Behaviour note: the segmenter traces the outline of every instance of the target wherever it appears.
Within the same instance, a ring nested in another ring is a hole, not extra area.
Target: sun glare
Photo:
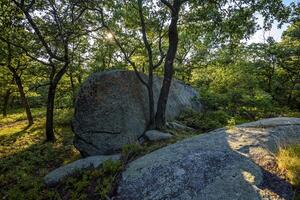
[[[112,40],[113,38],[113,34],[109,32],[106,34],[106,39],[108,40]]]

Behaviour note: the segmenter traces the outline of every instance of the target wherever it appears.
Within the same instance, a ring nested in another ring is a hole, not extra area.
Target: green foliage
[[[182,113],[182,115],[177,119],[182,122],[188,126],[199,130],[202,132],[204,132],[218,128],[220,128],[226,126],[228,121],[231,117],[223,111],[218,110],[220,111],[211,111],[203,113],[193,112],[195,111],[189,111]]]
[[[137,156],[141,154],[142,150],[143,150],[141,145],[137,143],[133,143],[135,144],[127,144],[122,147],[122,151],[121,154],[123,162],[126,163],[137,157]]]
[[[85,78],[93,72],[115,69],[132,69],[117,44],[107,36],[108,30],[103,31],[99,10],[103,9],[106,22],[113,35],[120,41],[120,45],[141,72],[147,73],[149,60],[140,32],[141,26],[136,1],[122,1],[82,2],[64,1],[60,3],[53,1],[34,2],[33,6],[27,10],[40,30],[47,46],[45,46],[19,8],[8,0],[2,0],[0,4],[0,25],[5,28],[0,30],[0,102],[1,111],[5,106],[3,102],[8,91],[10,92],[8,104],[8,117],[0,117],[0,195],[6,199],[83,199],[95,198],[106,199],[112,191],[119,174],[126,163],[144,154],[179,140],[213,129],[226,126],[230,127],[246,121],[269,117],[281,116],[300,117],[300,87],[299,82],[300,74],[299,5],[294,4],[293,20],[284,34],[281,42],[276,42],[269,38],[266,44],[243,45],[241,39],[249,37],[255,30],[255,13],[261,12],[265,18],[267,27],[273,19],[286,20],[289,8],[284,7],[280,0],[270,1],[244,1],[242,7],[237,1],[228,6],[228,1],[187,1],[182,7],[178,26],[179,40],[177,55],[174,61],[175,77],[191,84],[198,89],[205,108],[204,113],[186,112],[178,118],[187,125],[199,129],[195,132],[175,131],[172,139],[156,143],[146,142],[144,146],[137,144],[125,145],[122,150],[123,163],[109,161],[104,163],[102,168],[82,173],[69,178],[59,186],[54,188],[44,188],[41,178],[50,171],[79,157],[79,153],[72,146],[72,133],[69,125],[73,114],[72,108],[77,91]],[[152,59],[155,64],[166,54],[168,43],[168,30],[170,15],[169,9],[159,1],[150,1],[142,5],[146,28],[146,35],[152,49]],[[59,82],[56,89],[55,104],[54,121],[57,140],[55,144],[44,143],[45,114],[49,84],[65,64],[69,66],[62,77],[55,77]],[[35,118],[35,124],[31,127],[27,127],[18,90],[7,67],[8,45],[12,41],[12,65],[20,76]],[[163,75],[163,67],[157,67],[156,75]]]
[[[49,190],[44,186],[42,178],[50,171],[55,168],[79,158],[79,152],[72,146],[72,139],[73,135],[69,126],[64,126],[57,124],[56,129],[58,133],[57,141],[55,144],[49,143],[44,143],[44,113],[39,109],[33,109],[33,114],[35,118],[35,124],[28,128],[25,119],[25,113],[8,114],[10,121],[6,121],[4,126],[0,126],[0,189],[0,196],[9,199],[47,199],[51,198],[56,199],[60,196],[57,190]],[[59,116],[59,112],[57,112],[57,116]],[[64,120],[63,116],[60,120]]]
[[[59,191],[60,195],[61,195],[65,198],[70,199],[107,199],[108,195],[109,197],[113,191],[115,185],[120,173],[123,169],[123,164],[119,161],[115,161],[109,160],[105,161],[101,167],[97,169],[85,170],[84,172],[76,174],[72,176],[67,178],[61,183],[55,187],[55,190]]]

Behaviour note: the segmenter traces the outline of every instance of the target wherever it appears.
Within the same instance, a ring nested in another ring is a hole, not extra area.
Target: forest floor
[[[115,184],[121,172],[129,161],[166,145],[191,136],[202,133],[200,131],[192,132],[174,132],[175,137],[166,142],[146,143],[143,146],[139,145],[127,145],[122,149],[122,162],[107,162],[101,169],[91,170],[73,176],[68,178],[58,185],[48,189],[43,183],[43,177],[52,170],[80,158],[80,154],[73,145],[73,135],[70,124],[73,113],[73,109],[59,109],[55,110],[55,127],[56,143],[45,143],[45,109],[33,108],[32,110],[35,120],[34,125],[28,128],[25,113],[21,110],[15,110],[6,117],[0,117],[0,199],[105,199],[113,193]],[[293,166],[292,176],[298,176],[300,172],[300,149],[291,153],[285,152],[287,163],[293,158],[299,161],[296,165],[297,169]],[[281,160],[284,164],[284,158],[281,153]]]
[[[79,153],[72,144],[73,135],[69,124],[72,114],[72,110],[64,109],[55,110],[55,132],[57,141],[54,143],[45,143],[44,126],[45,128],[45,111],[41,109],[32,109],[35,121],[31,127],[28,128],[25,113],[16,111],[12,114],[8,114],[6,118],[1,117],[0,120],[0,193],[0,199],[48,199],[55,195],[55,191],[50,191],[43,185],[42,178],[50,171],[60,166],[75,160],[80,157]]]
[[[55,133],[56,139],[55,143],[45,143],[45,109],[33,108],[32,112],[35,120],[32,126],[28,127],[25,113],[21,110],[15,110],[4,117],[0,116],[0,199],[72,199],[104,199],[112,193],[114,184],[117,180],[117,176],[122,170],[126,163],[133,159],[166,145],[196,134],[195,132],[185,133],[176,132],[175,137],[166,142],[146,143],[143,146],[139,145],[129,145],[125,146],[122,152],[123,163],[106,163],[103,169],[86,171],[82,174],[76,174],[72,177],[67,178],[64,182],[52,188],[47,188],[43,183],[43,177],[52,170],[80,158],[80,154],[73,145],[73,135],[70,124],[73,113],[73,109],[59,109],[55,110]]]

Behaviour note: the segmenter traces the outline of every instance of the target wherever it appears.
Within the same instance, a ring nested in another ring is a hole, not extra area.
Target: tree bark
[[[69,75],[70,81],[71,91],[72,95],[71,93],[72,99],[72,103],[74,107],[75,104],[76,94],[74,81],[72,72],[71,71]]]
[[[144,17],[143,12],[142,0],[139,0],[138,2],[139,12],[141,27],[141,31],[144,44],[146,52],[147,52],[148,60],[148,77],[147,88],[148,92],[149,110],[149,122],[148,129],[152,129],[155,128],[155,121],[154,104],[153,85],[153,69],[154,71],[153,56],[152,49],[147,38],[146,27],[145,21]]]
[[[15,82],[18,87],[19,93],[20,93],[20,97],[26,112],[28,123],[29,127],[30,126],[34,123],[33,120],[32,114],[30,108],[30,104],[29,106],[28,100],[25,94],[22,82],[20,77],[16,72],[13,74]]]
[[[7,110],[9,99],[10,96],[12,92],[11,93],[11,89],[7,89],[5,95],[3,99],[4,100],[3,103],[3,110],[2,108],[3,117],[6,117],[7,115]]]
[[[46,115],[46,141],[49,142],[53,142],[55,141],[55,137],[53,127],[53,123],[54,103],[56,88],[56,84],[52,82],[49,87],[48,90],[47,106]]]
[[[177,50],[178,42],[178,34],[177,25],[179,13],[180,8],[181,4],[180,0],[175,0],[171,10],[172,14],[172,18],[169,27],[168,33],[169,43],[169,47],[167,52],[166,59],[164,65],[164,77],[163,82],[158,101],[156,114],[155,117],[156,128],[159,129],[164,129],[165,127],[166,121],[166,117],[165,115],[167,102],[172,79],[174,71],[173,66]]]
[[[48,90],[47,108],[46,115],[46,141],[49,142],[53,142],[55,141],[54,128],[54,104],[56,89],[59,82],[64,74],[65,74],[69,64],[68,53],[67,45],[65,43],[65,63],[64,65],[56,75],[54,75],[55,69],[55,67],[53,67],[52,72],[50,76],[50,84]]]
[[[149,67],[149,71],[148,86],[149,86],[148,89],[149,106],[149,124],[148,128],[151,129],[155,128],[155,120],[154,103],[153,86],[153,67],[151,70]]]
[[[33,119],[29,104],[26,96],[24,90],[23,85],[21,79],[21,78],[18,74],[15,68],[13,67],[12,66],[12,50],[10,44],[11,43],[7,43],[8,49],[7,66],[10,71],[12,74],[15,82],[18,88],[20,95],[21,100],[26,112],[28,123],[28,124],[30,127],[33,123]]]

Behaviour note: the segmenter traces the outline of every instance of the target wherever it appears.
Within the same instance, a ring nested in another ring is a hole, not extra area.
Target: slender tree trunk
[[[46,141],[51,142],[55,141],[54,129],[53,128],[54,107],[54,103],[56,88],[56,83],[51,82],[51,83],[48,89],[47,109],[46,112]]]
[[[53,142],[55,141],[54,128],[54,104],[56,89],[59,82],[64,74],[65,74],[69,64],[68,56],[68,52],[67,45],[65,45],[65,63],[61,70],[55,75],[54,76],[55,68],[55,67],[52,68],[52,72],[50,76],[50,84],[48,90],[47,108],[46,113],[46,141],[49,142]]]
[[[20,95],[21,100],[25,109],[26,113],[29,126],[31,126],[33,123],[33,119],[32,115],[28,101],[28,100],[25,94],[22,82],[20,76],[15,73],[14,72],[14,77],[16,84],[17,84]]]
[[[11,93],[11,89],[7,89],[5,95],[3,99],[4,99],[3,103],[3,107],[2,114],[3,112],[3,117],[6,117],[7,115],[7,110],[9,99],[10,96],[12,92]]]
[[[74,107],[74,105],[76,96],[75,98],[75,86],[72,72],[70,72],[69,79],[70,77],[70,81],[72,96],[72,103]]]
[[[147,128],[151,129],[155,128],[155,118],[154,107],[154,103],[153,86],[153,71],[152,67],[149,71],[148,84],[148,90],[149,106],[149,127]]]
[[[147,54],[148,58],[148,80],[147,85],[149,104],[149,122],[148,129],[152,129],[155,128],[155,123],[154,104],[153,85],[153,72],[154,68],[153,59],[153,55],[151,46],[148,41],[147,37],[146,26],[144,17],[143,12],[143,4],[142,0],[139,0],[138,2],[139,12],[141,27],[141,31],[143,40]],[[144,71],[144,65],[143,67],[143,73]]]
[[[172,79],[174,71],[173,66],[174,60],[176,55],[178,43],[178,32],[177,28],[178,16],[180,8],[180,2],[179,0],[175,0],[174,3],[171,22],[169,26],[168,36],[169,38],[169,46],[164,65],[164,77],[163,82],[158,101],[156,114],[155,118],[156,128],[161,129],[165,128],[166,121],[166,117],[165,115],[168,97]]]
[[[11,64],[12,62],[12,51],[11,47],[9,43],[7,43],[8,49],[7,66],[10,71],[13,75],[14,80],[18,88],[20,95],[22,103],[26,111],[27,118],[29,126],[31,126],[33,123],[33,119],[29,104],[26,96],[24,90],[21,79],[16,70]]]

